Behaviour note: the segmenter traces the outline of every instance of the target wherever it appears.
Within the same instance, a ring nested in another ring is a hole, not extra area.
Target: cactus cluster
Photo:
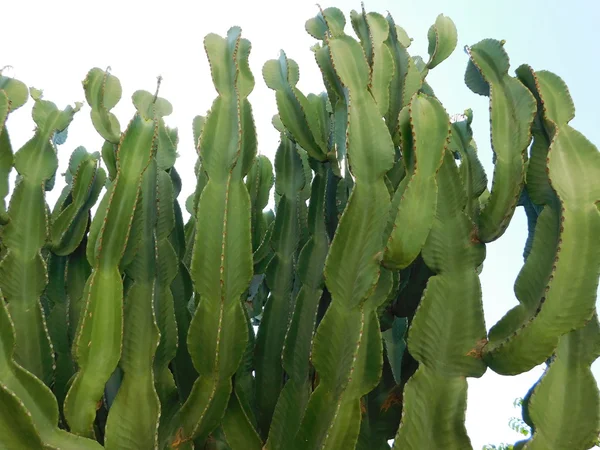
[[[105,142],[97,152],[75,148],[65,174],[66,185],[52,211],[45,199],[57,179],[58,151],[81,104],[60,110],[37,90],[0,74],[0,449],[157,449],[306,450],[329,449],[472,449],[464,423],[467,398],[467,377],[481,377],[488,367],[501,375],[516,375],[546,362],[546,371],[523,400],[523,417],[533,436],[514,445],[521,449],[588,449],[600,433],[600,396],[590,366],[600,354],[600,328],[595,307],[600,265],[600,152],[570,124],[575,112],[567,87],[557,75],[522,65],[512,76],[503,41],[486,39],[467,48],[465,83],[473,93],[489,97],[489,118],[494,170],[490,188],[473,139],[471,109],[452,120],[425,78],[455,50],[458,35],[452,20],[440,14],[427,33],[429,60],[408,54],[411,40],[390,16],[363,10],[349,14],[354,38],[340,9],[327,7],[306,22],[306,31],[317,40],[312,48],[326,91],[307,95],[298,90],[299,67],[283,53],[263,65],[262,79],[274,93],[278,110],[272,121],[281,138],[273,163],[258,151],[250,95],[256,82],[249,65],[250,43],[235,26],[223,37],[211,33],[203,39],[217,96],[207,114],[193,119],[197,186],[184,204],[191,218],[185,223],[178,198],[182,185],[176,169],[178,130],[165,125],[172,106],[156,92],[136,91],[132,97],[135,113],[124,131],[112,110],[122,97],[120,81],[108,70],[92,69],[82,83],[94,127]],[[519,303],[487,332],[479,277],[489,243],[501,237],[519,205],[527,212],[529,233],[515,290]],[[34,136],[13,154],[6,123],[10,114],[28,101],[33,98]],[[8,205],[9,175],[14,168],[17,176]]]

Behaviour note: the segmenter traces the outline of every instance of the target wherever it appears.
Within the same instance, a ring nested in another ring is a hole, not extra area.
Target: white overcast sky
[[[300,88],[305,93],[323,91],[321,77],[309,47],[316,41],[304,31],[304,22],[318,12],[314,0],[197,1],[84,1],[47,1],[7,0],[1,8],[3,42],[0,54],[0,67],[10,64],[14,68],[6,73],[44,91],[44,97],[62,106],[85,100],[81,83],[90,67],[111,68],[123,86],[123,99],[114,110],[124,129],[133,114],[131,95],[137,88],[154,92],[157,75],[164,77],[160,94],[173,104],[174,112],[167,120],[169,125],[178,127],[180,132],[179,157],[176,166],[183,179],[182,202],[194,187],[193,167],[196,159],[190,122],[195,115],[206,113],[215,96],[202,40],[209,31],[224,35],[230,26],[239,25],[252,44],[250,63],[257,85],[250,97],[257,126],[260,153],[273,157],[278,141],[278,134],[269,123],[276,110],[274,95],[262,81],[261,68],[265,61],[277,57],[280,48],[300,66]],[[473,107],[475,137],[490,179],[492,174],[487,99],[473,94],[464,86],[463,77],[467,59],[462,47],[488,37],[505,39],[513,70],[522,63],[528,62],[536,69],[552,70],[564,78],[571,89],[579,116],[571,123],[597,145],[600,141],[597,108],[600,98],[594,82],[600,79],[600,64],[597,59],[599,3],[589,0],[502,1],[458,0],[384,1],[366,1],[366,11],[390,12],[414,41],[409,51],[414,55],[427,56],[427,31],[439,12],[449,16],[456,22],[460,42],[453,55],[429,74],[428,80],[451,115]],[[507,421],[521,412],[513,407],[514,398],[522,396],[541,374],[541,367],[514,377],[500,377],[489,371],[480,380],[470,380],[467,426],[475,450],[487,443],[513,442],[520,437],[509,430]],[[497,242],[489,245],[482,281],[487,327],[492,326],[516,301],[513,291],[513,283],[521,266],[526,224],[523,213],[519,210],[505,235]],[[64,172],[70,151],[82,144],[90,151],[100,150],[102,140],[92,127],[87,104],[78,114],[70,128],[68,141],[59,149],[60,171]],[[31,102],[10,117],[8,125],[15,151],[32,136]],[[346,13],[361,7],[359,1],[334,0],[322,3],[322,7],[337,6]],[[60,179],[48,199],[52,206],[63,184]]]

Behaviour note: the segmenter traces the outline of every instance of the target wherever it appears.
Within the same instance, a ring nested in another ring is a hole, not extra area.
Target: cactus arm
[[[13,78],[7,77],[2,75],[2,70],[0,70],[0,90],[3,91],[9,102],[9,106],[8,111],[11,112],[23,106],[27,101],[29,97],[29,92],[26,85],[22,82]]]
[[[523,448],[527,450],[556,450],[565,448],[580,450],[591,448],[598,437],[600,430],[600,401],[597,384],[590,367],[593,361],[600,357],[600,329],[596,314],[583,328],[572,331],[561,337],[554,357],[540,381],[534,389],[528,403],[528,412],[534,426],[533,436]],[[570,389],[562,395],[557,394],[565,389],[565,385]]]
[[[238,368],[248,340],[248,330],[241,297],[249,285],[252,275],[252,248],[250,224],[250,198],[243,181],[256,152],[255,130],[247,97],[255,83],[248,67],[249,41],[240,38],[240,29],[235,27],[229,30],[227,39],[210,33],[205,39],[205,48],[209,57],[214,84],[219,94],[206,120],[200,140],[200,152],[208,180],[199,199],[196,221],[197,227],[190,273],[200,299],[190,325],[187,342],[194,365],[199,375],[188,398],[174,419],[170,438],[172,446],[195,439],[197,443],[203,443],[219,423],[225,411],[232,388],[231,378]]]
[[[247,176],[246,185],[250,196],[252,208],[252,231],[253,251],[256,256],[257,250],[264,239],[267,231],[267,225],[263,215],[263,211],[267,205],[271,188],[274,182],[273,169],[272,165],[269,159],[263,155],[259,155],[255,160]]]
[[[197,212],[198,201],[202,191],[207,181],[206,174],[202,166],[201,158],[198,158],[194,168],[194,172],[197,179],[195,190],[186,200],[186,209],[191,216],[185,226],[185,232],[186,240],[184,260],[186,267],[190,268],[193,245],[195,238],[195,219]],[[198,115],[194,117],[192,124],[193,137],[196,151],[199,152],[200,138],[207,117]]]
[[[179,260],[178,263],[179,269],[171,285],[171,291],[173,296],[174,312],[176,320],[178,339],[177,352],[171,366],[179,394],[179,398],[182,403],[187,399],[197,375],[187,348],[187,336],[191,319],[191,315],[188,309],[188,304],[193,295],[193,287],[187,266],[183,263],[187,249],[187,240],[185,239],[183,218],[176,197],[174,201],[175,221],[174,228],[171,238],[174,248],[181,248],[181,244],[177,245],[174,241],[177,237],[184,239],[182,252],[178,255]],[[176,189],[175,195],[179,195]],[[172,168],[172,172],[176,169]]]
[[[354,29],[359,37],[364,50],[370,68],[369,81],[369,86],[372,93],[378,106],[381,116],[384,116],[388,111],[390,99],[390,85],[394,72],[392,57],[389,48],[383,43],[388,39],[389,25],[384,16],[377,13],[366,13],[363,5],[362,12],[358,13],[354,11],[351,12],[351,21]]]
[[[389,34],[385,44],[388,48],[392,56],[393,66],[393,75],[390,83],[389,102],[388,112],[385,116],[387,126],[390,133],[395,140],[396,138],[399,113],[402,108],[407,105],[414,94],[421,88],[422,82],[421,75],[414,62],[406,50],[407,46],[402,43],[401,36],[398,32],[398,28],[390,14],[386,18],[389,29]],[[398,145],[396,139],[394,144]]]
[[[51,243],[51,250],[58,255],[64,256],[72,253],[81,242],[88,226],[90,209],[94,206],[106,181],[106,174],[104,169],[98,167],[99,154],[90,155],[80,146],[75,152],[85,152],[85,155],[76,167],[73,176],[73,186],[70,194],[72,199],[56,216],[53,221],[50,235]]]
[[[118,144],[120,137],[120,125],[115,115],[109,111],[117,104],[121,97],[122,91],[120,81],[114,76],[110,74],[108,69],[104,71],[98,68],[93,68],[88,73],[83,83],[86,99],[91,108],[90,114],[93,125],[102,137],[113,144]]]
[[[461,177],[467,199],[467,204],[466,211],[468,216],[475,221],[479,212],[479,198],[485,190],[487,186],[487,176],[481,163],[478,159],[476,145],[472,136],[471,124],[473,116],[470,109],[464,112],[463,117],[467,120],[454,121],[451,126],[452,130],[450,142],[450,148],[461,161],[460,170]]]
[[[49,311],[46,315],[49,334],[55,355],[55,361],[54,382],[52,386],[52,390],[58,402],[61,415],[60,420],[64,423],[64,415],[62,406],[68,389],[68,382],[75,372],[68,337],[68,307],[66,291],[66,270],[68,257],[50,254],[47,261],[49,281],[44,294],[47,302]]]
[[[465,76],[466,84],[473,92],[490,97],[491,144],[495,157],[495,163],[492,189],[488,200],[482,209],[479,218],[479,238],[484,242],[490,242],[500,237],[505,231],[515,211],[524,182],[526,151],[531,139],[531,126],[534,119],[536,108],[535,99],[520,81],[508,75],[509,61],[502,42],[490,39],[486,39],[467,49],[470,59]]]
[[[57,402],[50,389],[31,373],[27,371],[15,362],[14,355],[16,341],[15,326],[9,315],[4,299],[0,297],[0,365],[3,369],[0,374],[0,431],[0,446],[5,448],[60,449],[72,450],[79,449],[101,449],[102,447],[94,441],[76,436],[58,428],[58,422],[59,414]]]
[[[267,284],[270,290],[270,296],[266,303],[257,337],[255,358],[256,370],[256,398],[259,428],[262,436],[267,435],[273,414],[284,380],[281,356],[288,324],[293,308],[292,288],[295,274],[296,254],[300,236],[299,212],[300,194],[305,185],[305,177],[303,163],[295,143],[282,134],[279,148],[276,154],[275,163],[276,181],[275,188],[280,196],[271,242],[274,255],[265,272]]]
[[[154,159],[144,171],[141,189],[142,238],[134,259],[126,268],[125,272],[132,282],[125,295],[123,312],[124,320],[123,342],[119,366],[123,373],[121,385],[110,408],[106,425],[105,444],[106,449],[119,449],[156,448],[158,440],[158,426],[160,410],[160,402],[154,386],[155,376],[152,363],[159,340],[159,331],[156,321],[155,299],[158,294],[154,283],[157,272],[157,259],[155,253],[156,195],[157,165]],[[145,399],[141,408],[140,399]]]
[[[161,402],[161,425],[159,429],[159,434],[162,440],[166,433],[167,424],[179,405],[179,401],[176,384],[169,366],[177,353],[178,333],[174,305],[174,298],[171,287],[178,271],[178,255],[168,239],[175,224],[175,220],[173,208],[174,202],[173,187],[171,179],[168,173],[162,169],[158,175],[157,203],[158,217],[156,228],[156,244],[155,255],[157,262],[157,271],[154,283],[155,294],[154,301],[156,320],[160,334],[160,339],[154,361],[154,368],[156,388]]]
[[[429,59],[426,65],[426,71],[432,69],[449,57],[456,47],[458,38],[457,31],[454,23],[450,18],[440,14],[436,19],[435,24],[431,26],[428,32],[428,37],[429,45],[428,47]]]
[[[116,152],[120,140],[121,134],[119,121],[116,117],[110,110],[115,107],[122,95],[122,90],[120,82],[116,77],[110,74],[110,67],[104,71],[98,68],[93,68],[88,73],[82,84],[85,92],[86,100],[91,108],[90,114],[92,123],[97,131],[105,140],[102,149],[102,157],[107,167],[110,181],[115,179],[117,172],[117,163]]]
[[[529,170],[537,176],[535,183],[527,187],[532,198],[547,199],[550,186],[557,196],[546,205],[538,218],[531,251],[515,284],[515,291],[520,304],[507,313],[490,331],[490,341],[483,351],[486,361],[493,370],[502,374],[512,374],[526,371],[547,359],[558,345],[561,336],[572,330],[580,328],[591,318],[594,310],[600,266],[600,250],[593,242],[600,233],[600,212],[597,207],[600,197],[600,190],[597,181],[600,177],[600,155],[596,147],[567,123],[574,117],[574,106],[563,81],[552,73],[524,68],[519,75],[538,99],[540,120],[550,140],[550,147],[534,146],[532,156],[531,161],[536,163]],[[544,183],[540,175],[547,170],[547,179]],[[540,164],[545,155],[546,167]]]
[[[67,185],[52,214],[52,223],[50,235],[50,246],[52,253],[48,260],[48,276],[49,280],[45,293],[50,309],[47,318],[47,324],[56,357],[56,366],[53,390],[59,404],[60,412],[64,415],[62,408],[70,380],[75,371],[71,353],[71,340],[69,334],[69,307],[67,269],[71,254],[86,243],[84,237],[89,225],[90,217],[89,210],[97,200],[106,178],[104,170],[97,165],[98,154],[90,155],[83,147],[79,147],[72,153],[66,175]]]
[[[329,33],[333,36],[338,36],[344,33],[344,28],[346,24],[346,20],[344,14],[340,9],[333,7],[322,9],[319,7],[319,12],[317,16],[306,21],[305,26],[306,32],[316,39],[321,40],[326,40],[326,34]]]
[[[295,440],[295,449],[351,448],[355,446],[360,426],[360,398],[375,387],[380,376],[382,363],[382,345],[376,310],[384,302],[391,288],[391,277],[388,271],[381,272],[379,262],[384,243],[383,233],[390,201],[384,177],[393,164],[394,154],[392,141],[383,121],[377,119],[379,113],[376,103],[368,90],[369,68],[360,44],[348,36],[340,35],[329,40],[328,45],[336,75],[347,89],[348,119],[347,145],[350,167],[355,178],[355,184],[339,224],[325,263],[325,281],[333,300],[317,330],[311,357],[320,380],[317,388],[312,394]]]
[[[395,269],[403,269],[413,262],[420,252],[433,225],[437,203],[438,191],[436,175],[442,163],[442,157],[449,138],[450,128],[447,115],[439,100],[422,94],[414,96],[408,107],[408,114],[401,114],[402,120],[408,122],[400,125],[403,142],[411,146],[405,150],[405,160],[411,153],[412,167],[410,178],[406,176],[407,181],[402,189],[397,189],[392,206],[397,208],[391,233],[384,254],[384,264]]]
[[[423,260],[436,274],[429,280],[409,329],[407,344],[411,355],[419,362],[419,368],[408,382],[404,390],[403,416],[394,445],[394,449],[409,448],[454,449],[458,450],[472,448],[464,426],[464,418],[466,407],[466,377],[480,377],[487,369],[481,358],[481,347],[485,341],[486,330],[483,318],[480,283],[475,269],[482,263],[485,255],[485,246],[473,239],[474,225],[463,210],[467,199],[451,152],[445,151],[443,164],[438,174],[439,194],[435,220],[423,251]],[[450,335],[453,343],[451,347],[439,344],[448,341]]]
[[[64,111],[58,110],[55,105],[36,96],[33,117],[37,127],[33,138],[26,143],[15,155],[14,164],[19,176],[19,180],[15,187],[8,210],[9,223],[2,228],[2,239],[5,253],[0,263],[0,286],[6,299],[11,317],[16,324],[17,344],[15,356],[16,361],[47,384],[51,386],[53,376],[54,364],[51,344],[41,307],[40,298],[47,284],[47,270],[41,254],[49,229],[49,219],[45,200],[44,187],[45,182],[54,176],[58,163],[55,149],[51,139],[55,132],[64,130],[69,124],[78,108],[67,107]]]
[[[386,114],[389,108],[389,103],[390,85],[393,75],[394,70],[392,56],[389,49],[384,43],[388,37],[388,23],[384,17],[377,13],[368,13],[366,17],[366,21],[373,37],[373,59],[370,89],[375,99],[382,117]]]
[[[316,314],[323,290],[323,269],[328,249],[328,239],[325,225],[324,214],[327,171],[324,165],[315,162],[316,175],[312,184],[308,223],[310,238],[301,250],[298,260],[297,274],[302,284],[296,299],[290,325],[285,338],[282,357],[283,367],[289,378],[280,394],[273,417],[268,440],[265,446],[267,450],[289,449],[299,426],[311,392],[310,375],[310,354],[316,320]]]
[[[92,271],[86,283],[80,321],[74,345],[74,352],[79,368],[65,401],[65,415],[72,430],[78,434],[87,435],[91,434],[97,403],[102,395],[105,384],[116,367],[121,354],[123,318],[122,306],[123,298],[123,284],[119,267],[127,246],[141,187],[143,174],[150,161],[154,151],[157,129],[155,120],[149,120],[136,113],[122,138],[117,151],[117,174],[99,207],[91,226],[87,254]]]
[[[13,163],[13,154],[5,124],[9,111],[9,99],[6,93],[0,90],[0,224],[5,224],[8,220],[6,213],[5,197],[8,195],[9,189],[9,176]]]
[[[317,116],[313,112],[309,101],[296,87],[299,77],[299,70],[295,61],[287,58],[286,54],[281,50],[280,57],[276,60],[268,60],[263,67],[263,77],[268,87],[275,90],[278,109],[280,118],[283,124],[300,146],[308,152],[310,156],[318,160],[325,160],[327,151],[326,139],[320,132]]]

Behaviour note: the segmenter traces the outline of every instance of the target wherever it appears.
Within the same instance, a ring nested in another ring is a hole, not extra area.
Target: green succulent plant
[[[440,14],[427,33],[429,60],[409,55],[410,37],[390,16],[363,10],[349,14],[354,38],[340,9],[327,7],[306,22],[306,31],[318,41],[312,48],[326,91],[306,95],[298,89],[299,67],[284,53],[263,65],[263,82],[274,91],[278,112],[272,120],[281,137],[274,161],[257,154],[257,138],[249,96],[256,83],[249,66],[250,44],[235,26],[224,37],[209,33],[204,42],[217,95],[207,115],[195,117],[192,128],[197,155],[195,191],[184,203],[190,217],[185,224],[178,196],[183,186],[175,168],[179,133],[165,124],[172,105],[157,92],[137,91],[131,96],[136,112],[124,130],[112,111],[122,97],[121,83],[109,70],[91,69],[83,83],[92,123],[104,141],[98,152],[75,148],[65,175],[66,186],[51,211],[45,193],[53,188],[61,146],[81,104],[60,110],[37,90],[0,74],[0,449],[155,449],[308,450],[327,449],[462,450],[473,448],[464,425],[468,377],[481,377],[488,368],[502,375],[515,375],[547,362],[546,372],[522,401],[523,421],[532,431],[515,449],[588,449],[596,442],[600,427],[600,396],[590,366],[600,354],[600,330],[595,305],[600,269],[600,152],[570,124],[575,110],[566,85],[557,75],[522,65],[512,75],[503,40],[486,39],[467,47],[465,83],[473,93],[488,97],[494,169],[490,188],[473,139],[471,109],[451,119],[426,79],[456,49],[458,33],[451,19]],[[519,205],[528,216],[528,237],[515,291],[519,303],[487,332],[479,276],[486,254],[486,244],[501,238]],[[32,97],[34,136],[13,154],[6,119]],[[14,167],[17,175],[8,204],[9,175]]]

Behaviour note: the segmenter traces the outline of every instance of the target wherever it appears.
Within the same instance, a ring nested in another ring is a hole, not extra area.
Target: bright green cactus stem
[[[414,94],[418,92],[422,85],[422,81],[421,74],[406,49],[410,44],[410,40],[403,29],[396,25],[390,14],[386,18],[388,23],[389,31],[388,37],[385,43],[389,50],[392,56],[393,66],[393,75],[390,84],[389,103],[388,110],[385,116],[387,126],[390,133],[394,139],[395,144],[400,145],[397,136],[398,120],[401,109],[407,105]]]
[[[99,153],[90,154],[82,147],[77,147],[72,154],[66,174],[67,185],[58,201],[51,218],[50,246],[52,253],[48,259],[48,272],[49,282],[45,292],[49,310],[47,317],[47,324],[56,357],[56,365],[53,391],[57,398],[61,412],[64,400],[68,390],[68,383],[75,371],[71,353],[71,337],[69,333],[69,305],[77,300],[70,297],[67,285],[71,289],[68,278],[69,270],[75,268],[68,261],[74,261],[72,254],[78,250],[84,250],[87,242],[85,237],[90,221],[90,208],[95,204],[106,181],[106,173],[99,166]]]
[[[25,84],[17,80],[2,75],[2,70],[0,70],[0,225],[6,224],[9,219],[6,213],[5,198],[8,194],[9,189],[8,178],[13,165],[13,155],[8,132],[5,125],[9,114],[25,104],[29,96],[28,90]]]
[[[385,115],[389,109],[390,97],[390,84],[394,73],[392,55],[388,46],[383,43],[388,40],[389,30],[389,24],[385,17],[378,13],[371,12],[367,14],[363,4],[362,12],[358,13],[353,10],[350,14],[352,26],[359,37],[365,53],[370,70],[369,77],[369,83],[370,89],[377,104],[381,116]]]
[[[477,149],[472,135],[471,124],[473,117],[471,109],[464,111],[463,117],[466,119],[452,122],[452,130],[449,149],[461,160],[460,170],[461,178],[467,198],[467,204],[465,212],[475,222],[479,213],[479,198],[485,191],[487,187],[487,177],[483,167],[477,155]]]
[[[125,275],[132,280],[124,298],[124,323],[123,344],[119,366],[123,372],[121,385],[110,408],[106,425],[105,444],[106,449],[129,449],[156,448],[158,443],[158,429],[160,410],[159,400],[154,384],[155,375],[152,364],[159,341],[159,332],[155,317],[154,299],[157,294],[155,288],[155,279],[157,275],[156,241],[155,241],[157,174],[156,160],[152,160],[144,173],[141,192],[142,235],[134,260],[125,269]]]
[[[533,146],[528,178],[528,191],[534,202],[547,203],[537,220],[531,251],[516,281],[515,291],[520,304],[507,313],[490,331],[490,341],[484,350],[484,357],[491,369],[502,374],[512,374],[524,372],[545,361],[558,345],[561,336],[584,325],[591,317],[594,311],[600,265],[600,250],[596,244],[600,231],[600,188],[597,181],[600,177],[600,154],[595,146],[567,123],[574,117],[574,107],[566,85],[558,76],[546,71],[534,72],[531,68],[524,66],[517,72],[538,100],[537,132],[540,141]]]
[[[140,194],[143,175],[155,151],[158,130],[157,121],[145,118],[137,112],[120,141],[116,156],[116,174],[101,202],[90,228],[87,250],[87,258],[93,270],[86,283],[78,328],[73,350],[79,368],[65,400],[65,415],[72,431],[82,435],[91,435],[98,402],[101,400],[105,384],[117,366],[121,355],[123,322],[123,284],[120,267],[130,236],[134,215]]]
[[[9,315],[4,299],[0,296],[0,366],[2,370],[0,374],[0,447],[7,449],[26,449],[36,450],[53,449],[76,450],[99,450],[103,448],[96,442],[69,433],[58,428],[59,412],[57,402],[50,389],[31,373],[15,362],[14,355],[16,344],[15,326]]]
[[[572,331],[561,337],[555,354],[540,381],[533,390],[528,401],[528,413],[533,425],[533,437],[522,446],[523,450],[557,450],[561,449],[584,450],[591,448],[598,438],[600,431],[600,400],[597,383],[590,368],[591,364],[600,356],[600,328],[596,314],[583,328]]]
[[[250,43],[241,37],[241,30],[236,27],[230,29],[226,39],[211,33],[205,38],[204,45],[210,61],[213,81],[219,95],[215,101],[203,127],[199,148],[208,180],[199,199],[196,220],[196,233],[190,273],[200,299],[191,323],[188,335],[188,348],[199,377],[195,382],[189,397],[173,421],[174,426],[169,444],[174,448],[193,439],[203,446],[209,434],[216,428],[224,414],[232,388],[231,378],[238,368],[248,340],[248,326],[241,297],[248,287],[253,273],[252,247],[250,223],[250,198],[243,179],[249,170],[256,153],[256,137],[250,104],[247,99],[254,86],[254,79],[248,67]]]
[[[266,303],[257,337],[255,362],[256,366],[256,398],[259,428],[262,436],[267,437],[273,413],[284,382],[282,359],[282,352],[289,320],[293,310],[293,289],[296,261],[296,253],[300,238],[301,229],[299,217],[300,211],[300,194],[305,185],[305,176],[303,162],[295,143],[282,134],[280,144],[275,157],[275,167],[276,179],[275,190],[280,197],[277,206],[277,210],[271,242],[274,255],[266,269],[265,275],[267,284],[270,290],[270,296]]]
[[[58,164],[56,152],[52,139],[55,134],[67,128],[79,106],[67,108],[62,112],[51,102],[40,99],[42,93],[31,91],[35,102],[33,110],[33,118],[36,124],[35,135],[14,155],[14,165],[19,175],[8,210],[8,223],[3,227],[1,235],[5,253],[0,263],[0,287],[8,304],[8,310],[15,325],[16,335],[15,359],[21,365],[48,385],[52,385],[54,366],[53,352],[41,306],[40,298],[47,284],[47,269],[41,253],[47,239],[50,225],[47,205],[45,201],[45,183],[54,177]]]
[[[317,330],[312,351],[312,362],[318,374],[319,384],[311,396],[294,443],[294,448],[309,449],[355,448],[361,419],[360,399],[378,384],[382,366],[382,344],[377,309],[386,299],[392,286],[392,275],[379,266],[384,244],[384,232],[391,200],[383,177],[395,161],[393,144],[374,99],[368,89],[369,68],[360,44],[338,30],[328,41],[331,63],[340,81],[346,88],[348,110],[347,147],[355,184],[339,224],[325,263],[325,279],[332,301]]]
[[[384,254],[384,264],[389,268],[404,269],[413,262],[419,254],[433,225],[438,198],[438,186],[436,178],[449,137],[448,117],[443,107],[436,99],[422,94],[414,95],[409,105],[400,112],[399,126],[402,144],[403,158],[405,162],[407,174],[395,192],[392,203],[393,227]]]
[[[269,450],[281,450],[291,448],[294,437],[298,429],[312,389],[311,380],[310,355],[315,325],[317,309],[323,292],[323,269],[329,245],[325,224],[324,212],[327,177],[327,167],[311,159],[316,175],[312,183],[308,225],[310,237],[300,252],[297,267],[297,275],[302,285],[296,297],[292,318],[285,339],[282,355],[282,363],[288,379],[279,397],[269,433],[269,438],[265,447]]]
[[[519,80],[508,75],[509,59],[501,41],[486,39],[466,49],[470,57],[465,76],[465,83],[475,93],[490,97],[491,143],[495,158],[495,166],[491,193],[480,213],[478,235],[481,242],[490,242],[500,237],[508,226],[516,208],[524,182],[525,171],[526,151],[531,139],[531,127],[536,111],[535,99]]]
[[[147,118],[155,115],[158,119],[158,145],[155,157],[157,168],[157,179],[152,181],[152,189],[155,190],[153,205],[156,217],[151,234],[154,240],[154,247],[152,254],[157,259],[153,283],[153,298],[154,318],[158,327],[160,340],[154,356],[153,369],[156,390],[161,404],[159,433],[160,445],[168,438],[168,426],[180,404],[174,379],[169,367],[170,362],[175,358],[177,351],[178,332],[175,318],[174,301],[171,286],[177,274],[178,264],[178,255],[170,240],[170,236],[175,227],[174,192],[176,178],[170,173],[177,157],[178,134],[176,129],[171,129],[165,125],[163,117],[172,113],[172,106],[168,101],[157,96],[161,80],[159,76],[157,91],[154,96],[147,91],[138,91],[133,94],[134,105],[141,111],[146,110]],[[143,212],[147,206],[142,206]]]
[[[79,246],[85,235],[90,221],[90,211],[96,202],[106,181],[105,169],[99,168],[99,153],[90,154],[82,147],[78,147],[72,154],[69,164],[69,169],[66,175],[67,185],[57,204],[58,206],[52,215],[51,243],[50,247],[53,253],[62,256],[70,255]]]
[[[165,371],[176,350],[176,333],[170,284],[177,269],[177,259],[168,237],[173,226],[173,202],[171,178],[164,170],[171,167],[175,159],[175,147],[161,117],[171,112],[171,105],[165,100],[144,91],[137,91],[132,97],[139,113],[148,120],[155,118],[158,122],[157,150],[142,177],[141,198],[137,212],[141,221],[139,242],[134,258],[125,268],[125,273],[129,281],[124,300],[124,324],[123,345],[119,366],[122,372],[122,382],[110,408],[106,425],[105,444],[106,449],[133,449],[156,448],[158,444],[159,419],[169,420],[177,403],[177,395],[172,376]]]
[[[485,247],[476,239],[475,225],[463,210],[468,201],[452,153],[446,150],[438,176],[439,194],[435,220],[423,251],[423,260],[436,274],[430,278],[411,324],[407,342],[410,353],[419,363],[419,368],[405,386],[404,393],[402,419],[393,449],[416,448],[459,450],[472,448],[464,424],[466,405],[467,384],[466,377],[481,377],[487,368],[481,358],[481,347],[485,344],[486,330],[484,323],[480,284],[476,269],[485,259]]]
[[[194,169],[197,181],[194,192],[186,199],[186,209],[190,215],[188,221],[185,225],[185,234],[186,246],[184,258],[185,265],[189,268],[191,264],[193,246],[195,241],[196,223],[197,208],[200,195],[206,184],[207,180],[207,176],[202,164],[199,154],[200,138],[207,117],[198,115],[194,117],[192,129],[195,146],[198,156]]]
[[[246,184],[251,200],[251,208],[252,242],[254,255],[255,275],[253,283],[263,279],[262,273],[266,267],[268,256],[272,256],[270,243],[270,239],[273,229],[264,212],[263,212],[269,200],[270,191],[274,183],[273,167],[271,162],[265,155],[259,155],[255,159],[246,179]]]

